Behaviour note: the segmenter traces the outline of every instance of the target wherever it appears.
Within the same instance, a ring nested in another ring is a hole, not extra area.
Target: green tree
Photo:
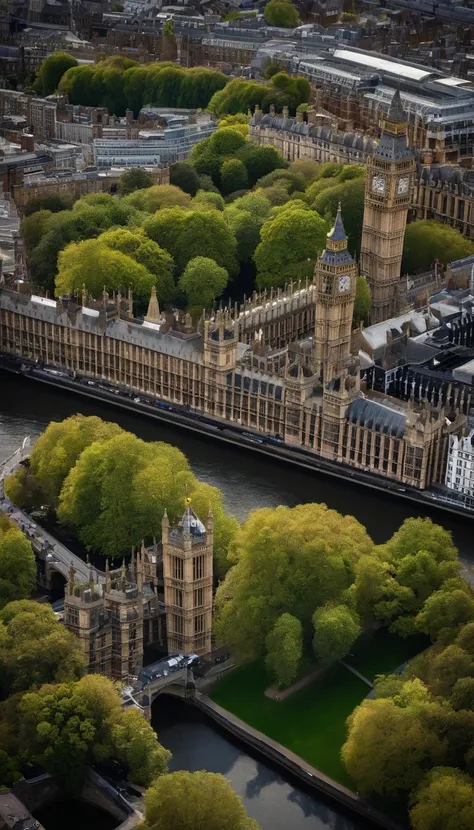
[[[273,76],[281,71],[281,66],[279,62],[274,59],[270,59],[266,65],[264,69],[263,75],[267,80],[271,80]]]
[[[120,195],[125,196],[137,190],[153,187],[153,180],[151,175],[147,171],[140,168],[132,168],[121,174],[117,188]]]
[[[192,202],[192,209],[202,209],[206,210],[210,209],[222,211],[224,210],[225,204],[222,196],[218,193],[201,190],[199,190]]]
[[[208,830],[258,830],[258,823],[248,817],[240,799],[232,789],[229,783],[222,775],[203,771],[191,772],[181,770],[158,778],[148,790],[145,799],[145,820],[142,830],[196,830],[198,816],[200,825]]]
[[[0,664],[3,668],[1,685],[4,697],[45,683],[63,682],[79,679],[86,669],[85,660],[79,640],[63,626],[59,624],[50,606],[25,599],[8,603],[0,613]]]
[[[321,166],[318,162],[312,160],[307,158],[302,158],[291,163],[289,167],[289,172],[294,173],[303,177],[307,186],[317,179]]]
[[[122,761],[129,770],[129,778],[133,783],[143,786],[147,786],[159,776],[167,772],[167,764],[171,754],[160,745],[157,739],[157,735],[144,718],[142,712],[137,709],[131,709],[120,715],[112,725],[112,740],[115,748],[116,758]]]
[[[30,596],[35,586],[36,580],[36,567],[34,554],[30,543],[24,535],[8,517],[1,515],[0,520],[0,609],[11,601],[25,598]]]
[[[248,177],[245,165],[239,159],[233,158],[224,161],[220,169],[220,177],[222,192],[228,194],[235,191],[248,189]]]
[[[451,704],[456,711],[461,710],[467,710],[474,711],[474,677],[469,676],[467,677],[459,677],[455,682],[451,691],[450,700]]]
[[[440,590],[434,592],[426,601],[416,619],[418,629],[431,637],[432,641],[436,641],[441,637],[448,637],[458,632],[460,627],[474,618],[474,598],[472,590],[464,580],[450,580],[444,584]]]
[[[215,131],[210,138],[208,148],[213,154],[221,156],[227,156],[235,154],[241,148],[247,145],[247,141],[243,135],[236,129],[232,126],[228,126]]]
[[[138,296],[149,296],[151,289],[155,282],[154,276],[142,265],[136,262],[130,257],[105,245],[100,239],[91,239],[76,243],[70,243],[60,253],[58,259],[58,273],[56,279],[56,292],[58,296],[81,291],[84,285],[90,295],[98,299],[103,296],[104,286],[107,291],[123,290],[130,286]]]
[[[163,37],[174,37],[174,24],[172,18],[169,18],[165,21],[162,32]]]
[[[264,191],[260,190],[258,193],[254,191],[248,193],[234,200],[231,204],[233,209],[249,212],[260,225],[268,218],[272,205],[265,195]]]
[[[296,677],[302,656],[303,646],[303,632],[301,622],[295,617],[285,612],[276,621],[273,627],[267,636],[266,641],[267,655],[265,661],[266,668],[275,678],[279,687],[289,686]]]
[[[446,767],[439,767],[431,770],[426,776],[414,794],[411,800],[410,820],[414,830],[470,830],[474,825],[474,783],[471,777],[458,769]]]
[[[293,209],[279,214],[273,219],[268,220],[261,228],[261,241],[255,251],[254,259],[258,273],[257,279],[260,287],[269,286],[279,287],[293,279],[306,276],[313,270],[315,260],[324,248],[326,237],[326,223],[318,214],[312,211]]]
[[[195,196],[200,187],[199,177],[194,167],[187,162],[176,162],[170,166],[170,184],[179,188],[186,193]]]
[[[443,264],[474,254],[474,244],[469,240],[458,230],[434,220],[422,220],[410,223],[406,229],[404,240],[402,267],[405,272],[410,273],[427,270],[431,267],[436,260]]]
[[[441,651],[439,654],[435,655],[430,664],[430,676],[431,682],[430,687],[434,693],[443,697],[450,697],[452,693],[454,686],[458,678],[474,677],[474,662],[473,657],[457,645],[451,644]]]
[[[368,326],[371,304],[371,292],[367,282],[363,275],[358,275],[356,283],[356,291],[353,314],[353,326],[358,327],[362,323]]]
[[[348,720],[349,735],[342,749],[342,758],[348,772],[356,783],[359,791],[364,794],[377,794],[382,796],[397,797],[412,790],[420,783],[427,770],[435,764],[443,761],[443,743],[418,716],[417,706],[398,706],[391,699],[373,699],[363,701],[354,711]]]
[[[155,216],[146,222],[144,228],[147,235],[170,253],[174,260],[177,274],[181,274],[190,260],[202,256],[212,259],[220,266],[226,269],[230,276],[234,276],[238,271],[236,258],[237,242],[220,211],[186,211],[174,209],[159,211]]]
[[[260,106],[263,99],[268,92],[268,88],[266,84],[236,78],[228,81],[224,87],[215,92],[208,105],[209,110],[219,116],[233,115],[247,112],[249,108],[253,109],[256,104]]]
[[[91,194],[75,203],[73,210],[60,212],[51,217],[47,227],[47,232],[29,256],[29,263],[33,280],[44,288],[54,290],[54,278],[57,273],[57,261],[59,252],[71,242],[94,238],[113,225],[126,225],[136,213],[135,209],[126,203],[125,199],[119,200],[105,194]]]
[[[260,239],[260,224],[251,212],[239,209],[234,204],[224,210],[224,217],[229,227],[237,241],[237,258],[239,262],[246,263],[251,260]]]
[[[237,158],[241,160],[246,167],[249,183],[251,187],[260,179],[264,176],[279,168],[283,168],[287,166],[285,161],[277,149],[270,146],[259,146],[247,143],[237,151]]]
[[[326,665],[336,662],[347,654],[361,632],[360,626],[355,617],[345,605],[328,605],[317,610],[313,616],[314,632],[313,648],[319,661]]]
[[[18,507],[30,509],[41,505],[42,499],[42,494],[33,476],[28,468],[21,466],[5,480],[5,493],[8,499]]]
[[[76,683],[69,683],[56,686],[43,686],[38,691],[26,693],[19,702],[20,745],[24,754],[57,779],[65,790],[76,791],[82,786],[87,764],[102,762],[114,757],[128,764],[131,779],[146,785],[165,770],[171,754],[158,744],[157,736],[142,717],[140,723],[134,714],[121,711],[121,699],[112,681],[99,675],[87,675]]]
[[[300,21],[299,15],[297,10],[293,3],[288,0],[269,0],[264,9],[264,17],[266,21],[270,26],[274,26],[286,28],[294,28],[299,25]]]
[[[355,566],[359,558],[372,552],[373,545],[365,530],[353,517],[341,515],[323,505],[305,504],[292,509],[281,506],[275,509],[255,510],[238,532],[232,550],[233,565],[217,590],[215,630],[218,640],[228,645],[241,659],[253,659],[264,653],[266,637],[282,613],[288,613],[300,620],[307,639],[312,635],[312,615],[316,608],[338,600],[353,581]]]
[[[191,200],[189,194],[172,184],[168,185],[156,185],[142,190],[138,190],[127,197],[126,202],[139,210],[148,213],[154,213],[165,208],[182,207],[184,208],[189,207]]]
[[[27,250],[28,254],[38,245],[44,236],[49,231],[50,220],[53,215],[50,210],[39,210],[29,215],[25,216],[22,222],[22,237]]]
[[[65,72],[71,68],[78,66],[77,60],[67,53],[61,52],[55,52],[47,57],[43,62],[38,73],[34,86],[35,90],[46,97],[56,91]]]
[[[137,263],[145,268],[154,278],[154,282],[158,297],[165,303],[173,300],[176,292],[173,276],[173,261],[169,253],[147,237],[141,229],[133,232],[123,228],[108,231],[100,236],[98,241],[129,256]]]
[[[70,471],[79,459],[84,449],[94,443],[106,441],[115,436],[124,432],[117,424],[105,422],[96,416],[85,416],[78,414],[68,418],[61,422],[51,422],[36,442],[33,448],[30,461],[32,473],[45,498],[51,506],[56,507],[63,484]]]
[[[67,193],[52,193],[43,196],[39,196],[29,200],[26,204],[23,212],[25,217],[27,217],[39,211],[49,211],[53,213],[71,209],[73,203],[73,199],[71,195]]]
[[[228,282],[228,274],[225,268],[218,266],[214,260],[206,257],[198,256],[189,261],[179,281],[179,287],[186,294],[189,306],[193,308],[210,308],[215,299],[221,296]]]

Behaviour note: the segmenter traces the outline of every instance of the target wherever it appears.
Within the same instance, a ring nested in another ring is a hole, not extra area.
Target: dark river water
[[[15,450],[26,435],[36,438],[51,420],[61,420],[74,413],[93,414],[115,422],[146,440],[162,440],[178,446],[187,456],[194,472],[199,478],[221,489],[227,509],[243,521],[252,509],[283,504],[290,506],[306,502],[324,502],[330,507],[355,516],[364,524],[375,541],[384,542],[408,516],[420,515],[419,509],[394,497],[332,479],[266,459],[243,449],[239,451],[221,444],[201,439],[174,427],[166,427],[146,417],[129,415],[114,407],[92,402],[66,391],[62,392],[0,371],[0,460]],[[173,768],[200,769],[222,772],[241,796],[250,815],[257,819],[264,830],[368,830],[366,823],[353,820],[337,809],[306,793],[266,764],[249,756],[242,747],[230,741],[201,716],[178,702],[160,697],[154,708],[154,723],[163,744],[173,752]],[[432,517],[451,531],[464,559],[474,562],[474,547],[472,541],[472,521],[450,518],[448,514],[432,513]],[[99,825],[88,824],[89,830],[100,830]]]

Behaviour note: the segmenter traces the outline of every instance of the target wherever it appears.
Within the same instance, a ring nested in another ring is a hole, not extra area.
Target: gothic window
[[[194,619],[194,632],[195,634],[199,634],[203,632],[204,630],[204,615],[202,614],[198,614]]]
[[[202,555],[193,557],[193,581],[196,581],[204,577],[204,557],[205,556]]]
[[[180,557],[172,556],[172,574],[174,579],[183,581],[184,576],[184,570],[183,565],[184,565],[183,561]]]
[[[204,603],[204,590],[203,588],[199,588],[194,590],[193,595],[194,593],[194,607],[196,608],[201,607]]]

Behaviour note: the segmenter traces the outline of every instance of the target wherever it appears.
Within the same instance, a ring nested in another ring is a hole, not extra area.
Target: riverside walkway
[[[100,583],[105,583],[105,573],[84,561],[63,544],[56,539],[24,512],[11,503],[5,495],[4,484],[7,477],[11,474],[29,457],[31,449],[30,439],[27,437],[16,451],[0,465],[0,510],[11,519],[28,538],[36,555],[45,562],[45,575],[47,584],[52,571],[57,571],[67,580],[72,565],[75,571],[75,577],[77,581],[86,583],[92,581]]]

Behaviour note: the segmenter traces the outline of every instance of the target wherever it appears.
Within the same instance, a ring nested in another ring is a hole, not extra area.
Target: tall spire
[[[327,241],[336,243],[347,242],[347,236],[344,227],[342,219],[342,213],[341,202],[339,202],[335,222],[333,227],[327,235]],[[340,248],[339,244],[337,247]]]
[[[397,87],[390,104],[387,117],[387,121],[397,124],[401,124],[406,122],[406,113],[403,107],[401,99],[399,87]]]
[[[152,286],[150,298],[147,313],[144,319],[148,322],[158,323],[160,320],[160,309],[155,286]]]

